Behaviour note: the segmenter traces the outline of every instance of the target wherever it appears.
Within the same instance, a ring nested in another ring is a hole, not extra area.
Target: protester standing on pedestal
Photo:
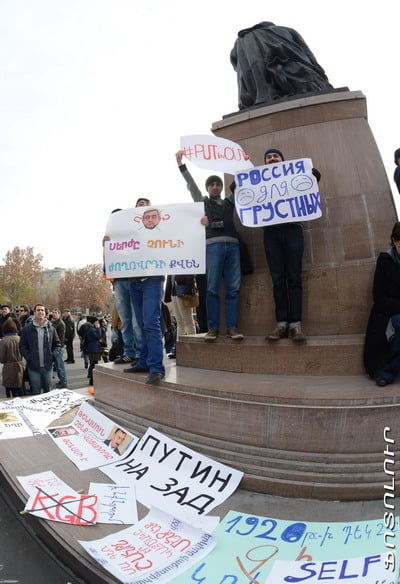
[[[206,341],[215,341],[219,335],[220,323],[220,291],[221,281],[224,280],[225,296],[226,336],[236,341],[244,338],[238,327],[240,296],[239,298],[241,279],[239,238],[233,221],[235,209],[233,194],[222,199],[221,195],[223,188],[222,179],[218,176],[213,175],[207,178],[206,183],[207,196],[204,197],[184,163],[182,163],[183,151],[178,151],[175,156],[180,171],[195,202],[204,202],[205,208],[204,224],[206,228],[206,274],[207,284],[206,303],[207,309],[208,331],[204,337]]]

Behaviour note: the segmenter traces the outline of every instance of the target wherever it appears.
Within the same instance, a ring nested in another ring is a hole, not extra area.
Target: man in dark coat
[[[53,360],[57,355],[60,350],[61,344],[57,332],[46,317],[46,310],[43,304],[39,303],[35,305],[33,318],[30,323],[25,325],[21,331],[20,350],[22,355],[26,361],[32,394],[36,394],[48,392],[52,389],[52,370]]]
[[[75,324],[73,318],[71,317],[71,313],[69,308],[64,308],[62,315],[62,319],[65,324],[65,341],[64,339],[67,355],[66,363],[71,364],[75,362],[74,359],[73,342],[75,335]]]
[[[396,222],[393,228],[391,236],[391,248],[386,252],[380,253],[376,266],[373,285],[373,297],[374,303],[368,321],[364,349],[364,365],[367,372],[371,377],[376,377],[377,386],[383,387],[393,382],[400,372],[400,222]]]

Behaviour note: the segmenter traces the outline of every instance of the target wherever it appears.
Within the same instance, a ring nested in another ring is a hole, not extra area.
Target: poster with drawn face
[[[109,218],[106,228],[107,239],[104,243],[104,264],[107,277],[111,278],[132,277],[140,277],[171,274],[198,274],[205,273],[205,229],[200,220],[204,215],[204,203],[188,203],[182,204],[143,206],[122,210],[112,213]]]

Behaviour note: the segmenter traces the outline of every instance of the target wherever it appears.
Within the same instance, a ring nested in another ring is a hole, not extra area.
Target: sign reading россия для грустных
[[[235,192],[235,203],[237,212],[242,224],[248,227],[263,227],[283,223],[288,223],[314,220],[322,216],[321,201],[317,181],[312,171],[312,160],[307,158],[275,163],[240,171],[235,174],[236,187]]]

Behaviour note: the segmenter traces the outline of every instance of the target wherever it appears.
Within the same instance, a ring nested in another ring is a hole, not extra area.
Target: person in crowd
[[[5,303],[1,305],[0,323],[0,338],[2,338],[2,333],[3,335],[2,328],[4,323],[7,319],[11,318],[15,323],[19,333],[21,329],[21,324],[19,319],[15,312],[13,311],[12,310],[12,305],[8,303]]]
[[[167,275],[164,297],[164,302],[168,303],[172,302],[172,310],[176,320],[177,326],[177,338],[186,335],[196,334],[196,327],[193,315],[193,308],[185,302],[185,298],[191,298],[196,287],[196,279],[194,275]]]
[[[123,341],[121,329],[122,323],[120,318],[115,304],[114,304],[111,315],[111,344],[109,354],[109,360],[113,362],[117,359],[123,355]]]
[[[176,319],[165,302],[162,302],[161,309],[161,329],[162,335],[164,339],[164,348],[166,353],[170,359],[176,359],[176,332],[177,328],[176,323]]]
[[[19,308],[17,312],[18,312],[18,317],[19,319],[21,324],[21,328],[25,326],[32,318],[31,312],[29,306],[25,304],[21,304]]]
[[[85,348],[83,343],[84,335],[87,323],[87,316],[85,315],[81,315],[78,320],[76,328],[80,341],[80,344],[81,356],[84,362],[84,366],[87,370],[89,366],[89,359],[88,355],[85,351]]]
[[[88,375],[90,385],[93,385],[93,371],[96,365],[102,358],[103,349],[101,341],[101,333],[100,322],[98,318],[94,316],[87,316],[84,332],[83,341],[84,352],[88,355],[89,362]]]
[[[61,317],[61,312],[59,308],[54,308],[51,312],[51,324],[55,329],[58,335],[61,344],[60,349],[57,353],[54,360],[55,369],[59,379],[56,384],[56,388],[59,389],[67,388],[67,378],[64,361],[64,346],[66,330],[66,326],[65,322]]]
[[[39,303],[34,306],[34,312],[32,322],[24,326],[21,331],[20,350],[22,355],[26,360],[29,378],[32,394],[36,394],[48,392],[52,389],[52,366],[53,362],[60,350],[61,344],[55,329],[46,317],[46,310],[43,304]]]
[[[370,377],[375,379],[378,386],[383,387],[394,382],[400,371],[400,222],[395,222],[390,237],[390,248],[385,252],[381,252],[377,259],[373,283],[373,304],[368,321],[365,339],[363,359],[365,368]]]
[[[304,242],[303,227],[300,222],[291,222],[267,226],[263,228],[265,254],[272,280],[275,308],[276,326],[274,330],[265,337],[270,341],[276,341],[289,336],[294,342],[304,342],[306,338],[302,329],[302,262],[304,250]],[[276,148],[270,148],[265,151],[264,158],[265,164],[273,164],[285,161],[281,151]],[[312,172],[319,182],[321,175],[317,169],[313,169]]]
[[[105,444],[111,448],[116,454],[121,455],[122,453],[120,449],[120,447],[124,441],[127,435],[127,432],[126,432],[120,428],[115,428],[112,435],[109,439],[104,440],[104,444]]]
[[[207,333],[208,329],[207,313],[206,304],[206,297],[207,283],[205,274],[196,274],[196,283],[199,295],[199,304],[196,308],[196,312],[197,330],[198,333]]]
[[[394,181],[397,187],[399,194],[400,192],[400,148],[396,150],[394,154],[394,162],[396,166],[396,168],[394,172]]]
[[[107,335],[108,323],[106,318],[104,317],[103,317],[99,319],[100,325],[101,336],[101,340],[100,342],[103,349],[102,354],[102,359],[105,364],[109,361],[108,354],[109,356],[108,344]]]
[[[203,223],[206,228],[206,276],[207,284],[206,301],[208,325],[208,331],[204,337],[206,341],[215,341],[219,335],[220,321],[220,293],[221,281],[224,280],[225,296],[226,336],[236,341],[243,339],[243,335],[238,328],[241,276],[239,238],[234,223],[234,217],[235,207],[233,194],[222,199],[223,184],[220,177],[213,175],[208,177],[206,181],[206,189],[209,195],[204,197],[182,160],[184,151],[177,151],[176,156],[177,164],[194,201],[199,202],[204,201],[205,209],[205,216]]]
[[[23,388],[24,366],[23,359],[20,350],[20,338],[16,324],[12,318],[7,318],[3,325],[3,337],[0,343],[0,361],[3,365],[2,372],[2,382],[6,393],[6,397],[19,397],[26,394]]]
[[[65,342],[66,354],[67,352],[65,363],[70,364],[75,363],[74,356],[73,342],[75,335],[75,324],[74,320],[71,315],[71,312],[69,308],[64,308],[62,314],[62,319],[65,324]]]
[[[122,323],[121,331],[123,342],[123,346],[124,354],[114,360],[114,364],[124,364],[135,363],[140,354],[141,344],[141,330],[136,316],[134,312],[133,303],[131,295],[131,277],[114,279],[113,284],[114,296],[117,310]],[[136,202],[135,207],[143,207],[150,206],[150,200],[144,197],[139,197]],[[106,234],[103,238],[103,243],[111,238]],[[114,212],[120,211],[122,209],[116,209]]]

